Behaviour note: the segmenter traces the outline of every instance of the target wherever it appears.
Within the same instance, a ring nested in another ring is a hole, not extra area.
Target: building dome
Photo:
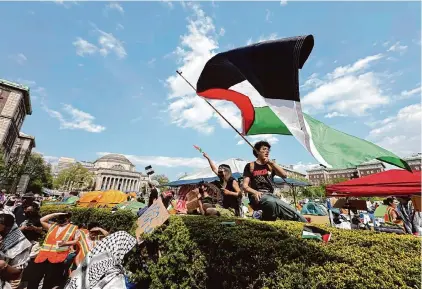
[[[134,166],[124,155],[118,154],[109,154],[105,155],[96,160],[95,163],[109,163],[118,164],[129,165],[130,167],[134,167]]]

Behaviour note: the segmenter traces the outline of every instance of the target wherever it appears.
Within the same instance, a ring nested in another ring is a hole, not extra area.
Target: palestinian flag
[[[328,242],[331,238],[331,233],[327,231],[317,227],[313,226],[307,226],[305,225],[303,229],[302,235],[302,239],[316,239],[321,241]]]
[[[331,128],[319,121],[302,112],[299,91],[299,79],[298,71],[302,68],[309,56],[314,46],[314,39],[312,35],[308,35],[258,43],[217,54],[207,62],[197,82],[197,94],[207,99],[231,101],[241,110],[243,135],[276,134],[294,136],[317,160],[322,165],[329,168],[343,168],[354,167],[365,162],[376,159],[410,170],[409,166],[396,155],[374,144]]]
[[[192,146],[201,153],[203,153],[202,149],[199,147],[195,145]]]

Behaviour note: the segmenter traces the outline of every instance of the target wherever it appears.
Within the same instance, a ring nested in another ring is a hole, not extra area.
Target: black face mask
[[[6,203],[7,206],[13,206],[15,202],[16,201],[8,200]]]

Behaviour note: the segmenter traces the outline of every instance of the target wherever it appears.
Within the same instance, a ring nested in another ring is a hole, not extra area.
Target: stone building
[[[21,165],[26,163],[31,153],[33,148],[35,148],[35,139],[33,136],[27,135],[23,133],[19,133],[19,138],[15,141],[15,145],[12,153],[18,157],[13,161],[17,161]],[[27,187],[30,180],[30,176],[26,174],[22,174],[19,179],[20,180],[15,180],[17,186],[13,186],[13,190],[16,187],[16,193],[22,194],[26,192]]]
[[[382,162],[378,161],[371,161],[360,165],[354,168],[336,169],[329,169],[322,167],[315,168],[307,171],[309,180],[312,185],[319,185],[324,183],[328,183],[336,179],[351,179],[369,175],[381,172],[385,170],[385,166]]]
[[[97,159],[93,164],[95,165],[90,169],[95,175],[95,190],[111,190],[109,189],[119,190],[125,192],[141,192],[148,182],[148,176],[136,171],[134,166],[125,156],[118,154],[109,154]]]
[[[286,172],[287,173],[287,177],[290,178],[298,179],[302,178],[306,178],[306,174],[304,174],[295,170],[294,170],[292,165],[280,165]]]
[[[409,164],[410,168],[411,166],[412,171],[421,171],[421,160],[422,154],[420,153],[418,153],[406,158],[403,159]]]
[[[60,157],[58,161],[58,163],[56,168],[56,172],[57,174],[61,172],[63,170],[68,168],[77,163],[76,159],[72,158],[64,157]]]
[[[0,144],[3,150],[5,162],[8,161],[16,141],[19,137],[19,133],[26,116],[32,114],[32,110],[30,98],[29,88],[23,85],[0,79]]]

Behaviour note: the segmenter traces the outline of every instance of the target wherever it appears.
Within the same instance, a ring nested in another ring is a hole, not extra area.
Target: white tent
[[[238,173],[243,174],[243,171],[245,167],[248,162],[244,160],[236,158],[231,158],[221,162],[215,163],[217,169],[219,165],[224,164],[229,165],[231,169],[233,174]],[[190,174],[181,178],[180,181],[187,180],[202,179],[215,177],[216,175],[214,174],[209,166],[206,167],[196,172]]]

